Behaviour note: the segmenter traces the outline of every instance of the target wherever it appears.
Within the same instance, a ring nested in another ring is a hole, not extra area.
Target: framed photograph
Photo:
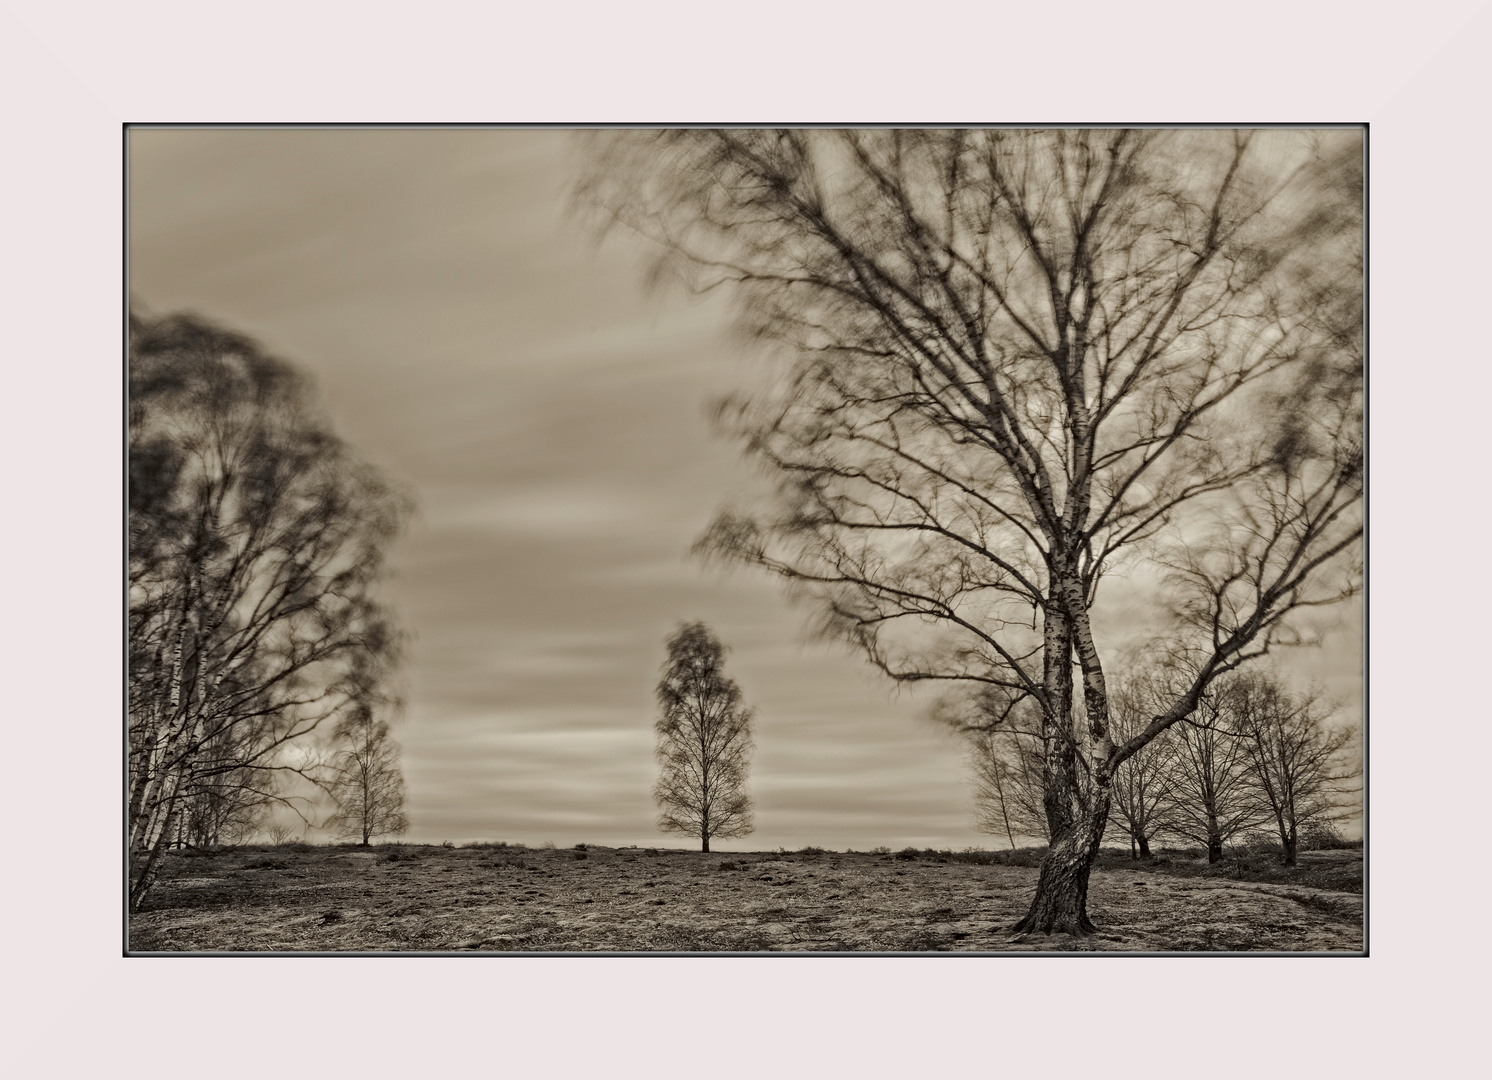
[[[1365,127],[627,128],[134,125],[128,128],[128,953],[1294,953],[1364,955]]]

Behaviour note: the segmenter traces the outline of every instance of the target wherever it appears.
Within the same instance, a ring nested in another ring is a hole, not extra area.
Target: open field
[[[1036,885],[1036,857],[1028,853],[951,852],[843,853],[817,851],[738,854],[656,849],[382,846],[367,848],[291,845],[172,855],[143,911],[129,920],[132,952],[223,951],[1307,951],[1358,952],[1363,948],[1361,852],[1348,850],[1302,853],[1299,868],[1274,867],[1265,855],[1216,864],[1175,855],[1137,862],[1106,852],[1093,872],[1088,910],[1100,932],[1090,938],[1015,936],[1008,929],[1023,914]]]

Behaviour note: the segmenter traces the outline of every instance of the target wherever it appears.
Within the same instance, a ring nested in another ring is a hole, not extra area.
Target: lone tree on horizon
[[[409,829],[409,821],[404,811],[405,791],[398,744],[391,736],[388,724],[375,718],[373,710],[363,703],[340,722],[333,735],[337,752],[333,767],[335,772],[327,788],[338,808],[324,826],[340,836],[357,838],[362,846],[369,846],[373,837],[379,835],[401,835]]]
[[[683,624],[667,641],[668,655],[656,693],[663,713],[655,725],[658,736],[656,754],[662,770],[653,794],[662,811],[657,824],[660,831],[700,837],[702,852],[709,852],[711,837],[725,839],[745,836],[754,830],[751,801],[744,791],[753,743],[750,727],[753,713],[743,706],[739,686],[722,673],[725,648],[703,622]]]

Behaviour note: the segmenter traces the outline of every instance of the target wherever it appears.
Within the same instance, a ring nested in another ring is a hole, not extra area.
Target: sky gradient
[[[408,706],[395,731],[404,748],[411,839],[688,845],[654,832],[653,695],[666,636],[678,622],[704,619],[732,650],[726,666],[758,713],[752,786],[758,831],[721,850],[996,845],[1004,840],[976,832],[960,746],[923,717],[932,697],[893,689],[856,656],[808,638],[806,610],[792,606],[775,581],[743,571],[718,572],[689,558],[689,547],[718,510],[760,483],[733,445],[713,435],[705,415],[709,399],[750,379],[750,365],[727,335],[724,304],[645,295],[639,283],[640,243],[618,236],[596,251],[563,213],[574,151],[567,133],[550,131],[133,130],[130,137],[130,293],[153,314],[192,310],[242,332],[314,375],[339,431],[416,498],[419,512],[394,554],[390,596],[412,636],[404,679]],[[1293,675],[1318,679],[1354,719],[1361,713],[1360,618],[1355,604],[1325,646],[1283,658]],[[1122,602],[1107,609],[1119,634],[1130,610]]]

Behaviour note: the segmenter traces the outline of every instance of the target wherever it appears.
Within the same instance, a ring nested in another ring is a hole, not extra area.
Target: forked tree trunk
[[[1042,862],[1036,892],[1027,915],[1012,928],[1021,933],[1064,933],[1080,936],[1095,932],[1096,928],[1089,918],[1086,909],[1089,879],[1107,819],[1109,806],[1107,798],[1097,797],[1093,808],[1087,815],[1079,815],[1073,827],[1054,837]]]
[[[1094,789],[1092,803],[1080,810],[1071,796],[1078,790],[1074,745],[1071,739],[1072,673],[1071,666],[1072,630],[1061,604],[1049,603],[1045,609],[1043,676],[1048,699],[1042,713],[1042,736],[1047,741],[1043,758],[1043,801],[1051,843],[1041,864],[1036,892],[1027,914],[1011,929],[1020,933],[1064,933],[1083,936],[1096,929],[1087,916],[1086,905],[1089,877],[1110,808],[1111,793],[1106,786]]]

